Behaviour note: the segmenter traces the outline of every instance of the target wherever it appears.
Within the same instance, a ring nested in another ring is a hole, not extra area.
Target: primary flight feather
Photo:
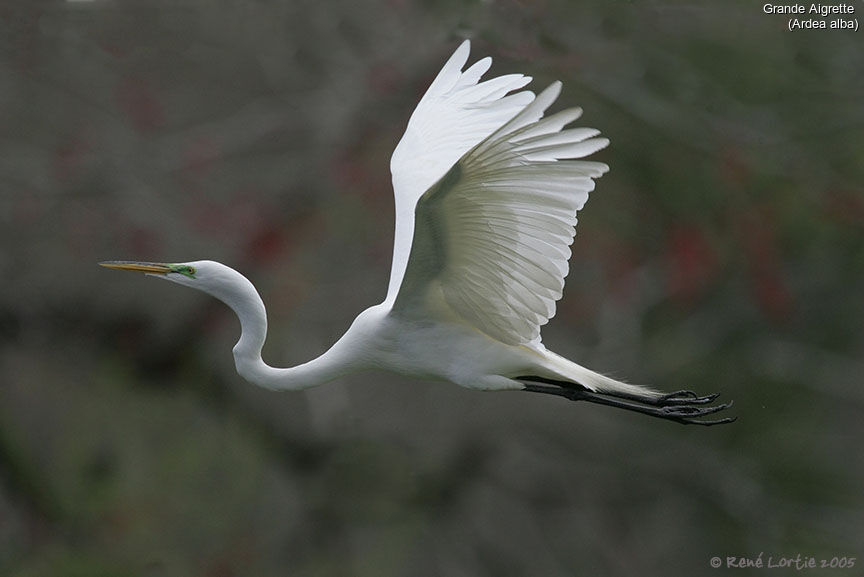
[[[291,368],[273,368],[260,358],[267,331],[266,309],[254,286],[240,273],[218,262],[202,261],[174,264],[113,261],[99,263],[110,268],[140,271],[207,292],[233,308],[241,323],[241,337],[233,351],[238,372],[250,382],[275,390],[301,390],[354,372],[381,369],[421,378],[448,380],[464,387],[481,390],[519,390],[557,395],[621,408],[679,422],[708,425],[731,422],[731,418],[703,419],[731,404],[710,405],[717,395],[698,396],[690,390],[667,394],[608,378],[545,349],[539,330],[555,313],[555,304],[562,294],[577,218],[595,183],[609,168],[603,163],[580,160],[609,144],[594,128],[566,128],[582,114],[576,107],[545,116],[562,89],[557,81],[537,95],[523,89],[532,79],[517,73],[480,81],[491,65],[491,58],[483,58],[464,70],[471,44],[466,39],[445,64],[416,107],[391,159],[396,215],[393,261],[386,300],[362,312],[342,337],[320,357]]]

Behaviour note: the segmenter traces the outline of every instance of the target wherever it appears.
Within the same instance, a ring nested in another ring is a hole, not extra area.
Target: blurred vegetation
[[[864,500],[861,495],[864,376],[864,53],[860,31],[787,32],[784,17],[764,14],[757,2],[659,1],[298,2],[207,0],[42,0],[0,3],[0,452],[0,573],[19,577],[128,576],[613,576],[730,574],[709,568],[711,556],[803,555],[864,558]],[[318,354],[387,289],[393,214],[387,162],[417,99],[462,37],[474,39],[473,59],[491,53],[496,74],[519,71],[535,75],[534,88],[560,78],[566,87],[559,106],[584,106],[584,125],[600,127],[613,144],[598,156],[612,166],[581,215],[568,289],[543,339],[551,349],[633,382],[721,393],[735,399],[736,425],[698,430],[600,408],[514,394],[487,395],[386,375],[360,375],[305,393],[279,395],[247,386],[233,371],[230,349],[239,331],[231,312],[199,293],[98,269],[96,261],[117,258],[176,261],[212,258],[241,269],[258,285],[270,311],[272,330],[265,353],[273,364],[291,364]],[[859,568],[807,574],[860,575]]]

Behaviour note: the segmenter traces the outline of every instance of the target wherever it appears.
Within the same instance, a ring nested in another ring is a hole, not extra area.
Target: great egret
[[[665,394],[640,386],[623,383],[578,365],[544,348],[539,329],[553,316],[564,285],[577,217],[597,179],[609,169],[604,163],[577,160],[607,146],[609,141],[590,128],[564,128],[582,114],[580,108],[570,108],[544,118],[544,113],[560,94],[561,82],[555,82],[536,96],[523,88],[532,78],[517,73],[480,81],[492,62],[485,57],[463,71],[471,46],[467,39],[449,58],[416,107],[390,161],[396,208],[395,240],[389,287],[385,301],[360,313],[345,334],[322,356],[292,368],[272,368],[260,358],[267,331],[265,305],[251,282],[240,273],[220,263],[206,260],[177,264],[113,261],[99,263],[108,268],[139,271],[203,291],[226,303],[238,315],[243,333],[233,350],[237,372],[250,382],[274,390],[302,390],[354,372],[381,369],[415,377],[450,381],[467,388],[488,391],[516,390],[550,394],[622,408],[682,423],[708,425],[732,422],[733,418],[702,419],[732,404],[709,405],[718,395],[699,396],[689,390]]]

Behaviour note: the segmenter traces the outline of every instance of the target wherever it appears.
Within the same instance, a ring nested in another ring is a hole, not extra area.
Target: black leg
[[[690,391],[680,391],[659,397],[645,396],[623,393],[600,393],[591,391],[575,383],[554,380],[533,376],[517,377],[521,381],[526,381],[524,391],[556,395],[575,401],[585,401],[615,407],[685,424],[697,424],[707,426],[734,422],[737,418],[731,417],[719,419],[703,419],[700,418],[723,410],[732,406],[732,402],[711,406],[705,406],[718,397],[717,393],[701,397]]]

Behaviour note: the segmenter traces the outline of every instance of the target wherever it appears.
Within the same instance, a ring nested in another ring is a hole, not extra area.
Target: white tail
[[[554,378],[572,382],[583,386],[595,392],[620,393],[633,396],[659,398],[664,394],[647,387],[625,383],[584,367],[549,350],[545,350],[545,356],[550,361],[551,367],[555,374]]]

